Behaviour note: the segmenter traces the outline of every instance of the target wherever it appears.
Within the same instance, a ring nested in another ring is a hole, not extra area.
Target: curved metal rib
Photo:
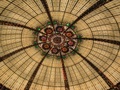
[[[35,77],[36,76],[39,69],[42,64],[42,63],[48,54],[50,50],[49,50],[42,59],[38,64],[31,76],[26,85],[24,89],[25,90],[29,90],[32,84]]]
[[[112,40],[105,39],[95,38],[73,38],[76,39],[89,40],[97,41],[109,43],[117,45],[120,45],[120,41]]]
[[[41,32],[36,30],[36,29],[30,27],[20,24],[12,22],[1,20],[0,21],[0,25],[4,25],[11,26],[20,27],[32,30],[33,31],[38,32],[43,34],[45,34]]]
[[[52,21],[52,19],[48,5],[46,0],[40,0],[43,5],[46,12],[52,25],[54,29],[53,19]]]
[[[65,90],[70,90],[68,81],[67,74],[65,69],[64,60],[63,60],[61,52],[60,53],[60,54],[62,66],[63,73],[65,86]]]
[[[0,62],[1,62],[6,59],[15,54],[23,50],[27,49],[36,45],[41,44],[39,43],[36,44],[27,46],[14,51],[8,54],[1,57],[0,58]]]
[[[102,6],[105,5],[105,4],[110,2],[111,1],[113,0],[100,0],[97,2],[84,12],[74,21],[72,23],[66,30],[66,31],[70,28],[81,19],[93,11]]]
[[[97,72],[102,78],[110,88],[113,88],[114,86],[115,85],[111,82],[113,81],[109,81],[111,80],[99,69],[91,62],[85,57],[75,50],[71,48],[71,49],[81,57],[84,59],[82,60],[84,60]]]

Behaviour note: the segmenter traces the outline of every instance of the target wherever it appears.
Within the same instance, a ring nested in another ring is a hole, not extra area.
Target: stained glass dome
[[[0,90],[120,90],[120,0],[0,0]]]

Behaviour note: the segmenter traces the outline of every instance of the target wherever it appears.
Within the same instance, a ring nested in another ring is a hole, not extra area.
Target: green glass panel
[[[47,21],[47,25],[50,25],[51,24],[50,20],[48,23]]]
[[[75,26],[70,27],[73,29],[75,29]]]
[[[82,36],[80,35],[77,36],[79,42],[82,42],[82,38],[81,40]]]
[[[65,25],[69,27],[70,25],[70,23],[68,23]]]
[[[42,29],[39,27],[36,29],[39,31]]]
[[[54,21],[53,24],[57,24],[57,21]]]

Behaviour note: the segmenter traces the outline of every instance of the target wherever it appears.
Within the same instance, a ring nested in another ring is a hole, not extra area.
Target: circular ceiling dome
[[[0,0],[0,90],[120,90],[120,0]]]

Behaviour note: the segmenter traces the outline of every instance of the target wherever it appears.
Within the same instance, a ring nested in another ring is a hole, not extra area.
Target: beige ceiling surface
[[[114,0],[97,9],[80,20],[75,24],[76,32],[84,37],[93,38],[99,38],[120,41],[120,0]],[[0,62],[0,83],[14,90],[23,90],[30,77],[35,69],[37,65],[41,60],[43,56],[40,48],[31,47],[15,54],[8,58],[2,62]],[[120,46],[104,42],[94,41],[83,40],[78,46],[79,52],[83,55],[102,71],[114,84],[120,82]],[[47,15],[40,0],[0,0],[0,20],[10,21],[21,24],[31,27],[35,28],[39,26],[43,28],[49,20]],[[77,54],[73,55],[69,53],[64,61],[68,78],[68,81],[70,86],[70,90],[105,90],[109,89],[109,87],[102,78],[98,75],[96,71]],[[54,56],[48,56],[43,62],[31,86],[30,90],[65,90],[64,85],[64,80],[62,72],[62,68],[61,61]],[[51,13],[52,19],[57,21],[62,24],[71,23],[80,15],[98,0],[47,0],[49,8]],[[1,57],[9,53],[18,49],[32,44],[36,37],[31,30],[23,28],[11,26],[0,25],[0,57]]]

